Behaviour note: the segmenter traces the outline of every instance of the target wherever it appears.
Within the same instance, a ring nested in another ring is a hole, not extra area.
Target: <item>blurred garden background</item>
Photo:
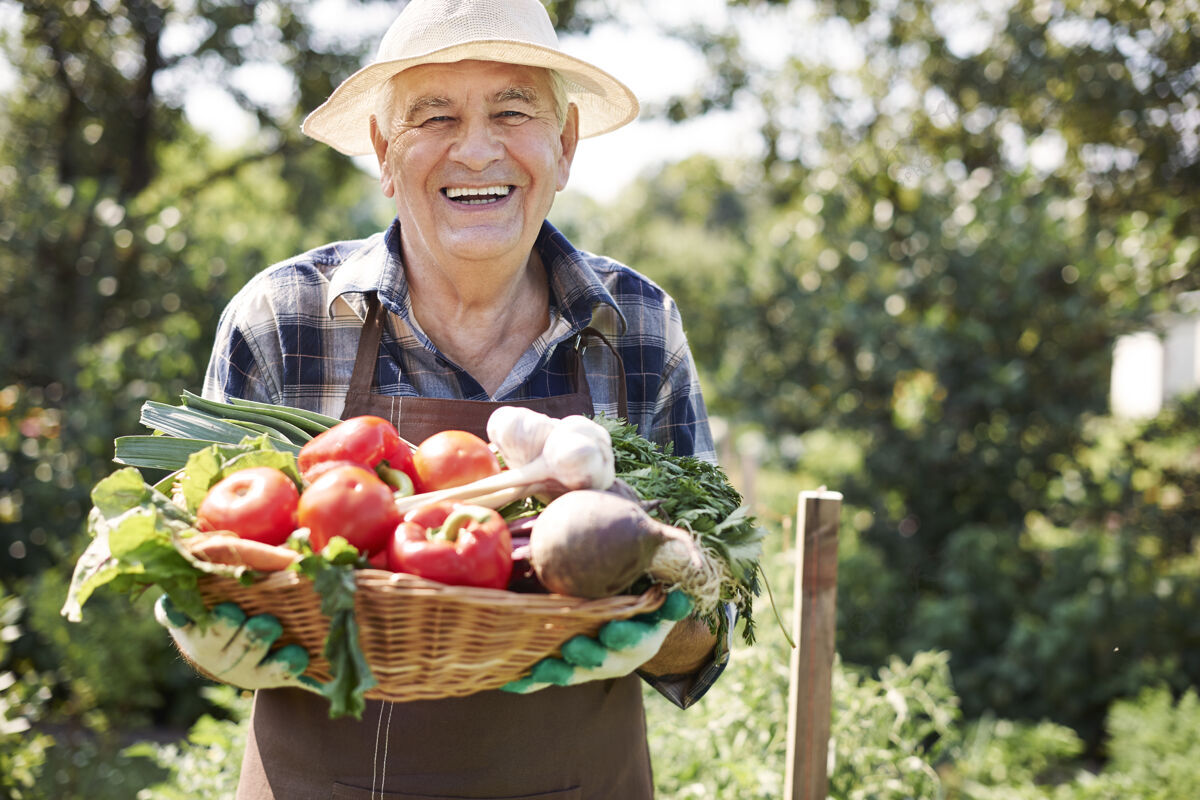
[[[554,0],[547,4],[565,41],[637,87],[648,41],[679,64],[630,132],[580,145],[577,173],[629,175],[618,187],[562,194],[550,218],[580,246],[630,263],[666,287],[681,305],[729,472],[771,534],[764,565],[785,623],[789,620],[796,492],[824,485],[843,493],[831,796],[840,798],[1200,798],[1200,408],[1195,301],[1200,273],[1200,3],[1132,0],[789,0],[643,4],[632,0]],[[391,219],[369,169],[299,135],[300,119],[367,58],[400,3],[253,0],[0,0],[0,796],[25,799],[232,798],[247,699],[198,679],[174,655],[145,598],[98,595],[81,625],[58,615],[75,558],[84,549],[89,487],[110,471],[113,437],[137,432],[140,405],[199,388],[219,310],[248,277],[273,262],[327,241],[369,235]],[[739,649],[724,677],[700,705],[684,713],[647,697],[660,798],[778,798],[782,793],[789,651],[764,595],[756,647]],[[1162,354],[1149,347],[1143,377],[1116,381],[1150,399],[1136,416],[1112,413],[1114,348],[1134,333],[1153,344],[1170,331],[1191,331],[1191,351],[1163,377]]]

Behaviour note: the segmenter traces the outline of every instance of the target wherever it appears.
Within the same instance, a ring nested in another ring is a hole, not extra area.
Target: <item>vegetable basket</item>
[[[359,630],[359,644],[378,684],[366,692],[366,698],[398,702],[461,696],[500,687],[523,676],[534,663],[547,656],[557,655],[561,645],[576,634],[595,635],[604,623],[655,610],[665,597],[657,585],[640,595],[624,595],[592,600],[549,594],[520,593],[495,589],[449,586],[402,573],[363,569],[355,571],[355,616]],[[309,578],[292,571],[271,573],[246,585],[233,578],[211,575],[200,579],[199,590],[207,606],[230,600],[249,614],[271,613],[279,619],[284,631],[279,643],[303,645],[312,658],[306,674],[323,683],[334,677],[323,652],[331,621],[321,610],[321,599]]]

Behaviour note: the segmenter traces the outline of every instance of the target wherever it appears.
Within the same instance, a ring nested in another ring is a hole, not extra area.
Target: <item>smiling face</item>
[[[405,261],[414,266],[428,260],[445,269],[457,262],[487,262],[523,266],[556,195],[566,184],[577,138],[577,119],[573,107],[561,129],[557,121],[549,74],[544,69],[493,62],[466,61],[442,65],[424,65],[404,71],[390,84],[394,90],[392,120],[386,131],[379,129],[373,116],[371,124],[384,194],[394,199],[403,235]]]

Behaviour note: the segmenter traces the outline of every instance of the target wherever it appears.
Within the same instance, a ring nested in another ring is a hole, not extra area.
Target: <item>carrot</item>
[[[265,572],[280,571],[301,559],[301,554],[288,548],[269,545],[247,539],[241,538],[230,532],[219,532],[206,537],[194,539],[187,545],[189,552],[198,559],[211,562],[236,566],[244,566],[254,570]]]

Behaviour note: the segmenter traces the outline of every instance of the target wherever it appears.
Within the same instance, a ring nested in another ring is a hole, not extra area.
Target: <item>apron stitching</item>
[[[386,783],[386,776],[388,757],[388,748],[390,737],[390,727],[394,703],[385,703],[388,707],[388,718],[385,730],[383,764],[380,773],[380,798],[382,800]]]
[[[375,740],[375,746],[372,770],[372,777],[371,800],[374,800],[375,794],[375,785],[378,774],[379,736],[379,731],[382,725],[383,711],[383,706],[381,703],[380,707]]]

